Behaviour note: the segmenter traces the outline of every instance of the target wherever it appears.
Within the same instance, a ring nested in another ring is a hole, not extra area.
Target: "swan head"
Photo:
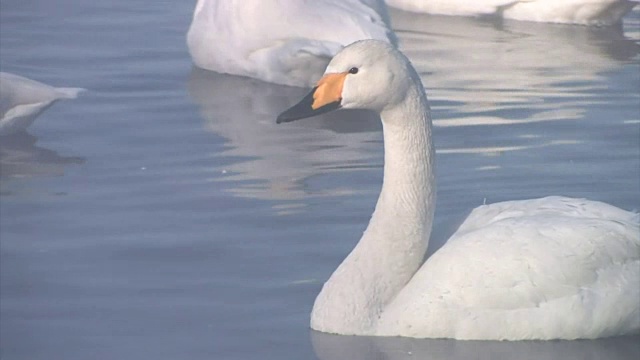
[[[323,76],[309,94],[298,103],[278,116],[277,123],[288,122],[318,115],[341,108],[350,109],[363,109],[372,110],[380,113],[385,109],[396,105],[405,98],[409,89],[414,88],[419,77],[405,56],[388,43],[376,40],[362,40],[349,45],[336,54],[329,64]]]

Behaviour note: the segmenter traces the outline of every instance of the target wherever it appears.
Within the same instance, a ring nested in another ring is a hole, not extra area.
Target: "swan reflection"
[[[277,114],[292,104],[309,90],[271,84],[248,78],[221,74],[194,68],[189,79],[188,87],[191,98],[199,105],[206,129],[228,140],[228,147],[220,156],[236,159],[234,163],[228,163],[223,171],[228,175],[223,180],[232,180],[237,187],[232,190],[236,195],[265,199],[296,200],[312,196],[331,196],[345,191],[354,192],[359,190],[352,188],[325,192],[309,190],[305,182],[312,176],[346,168],[355,169],[369,166],[372,157],[371,150],[378,146],[371,143],[381,140],[379,118],[375,114],[363,111],[353,111],[324,115],[285,129],[275,123]]]
[[[607,89],[604,73],[639,54],[639,47],[633,40],[625,38],[621,27],[598,28],[526,22],[425,15],[393,10],[391,14],[395,30],[401,40],[401,50],[410,58],[429,90],[431,100],[443,114],[433,123],[438,126],[503,124],[515,121],[526,122],[579,119],[583,115],[585,102],[597,101],[596,93]],[[638,15],[637,10],[629,21],[635,21]]]
[[[583,120],[590,106],[603,101],[599,96],[607,90],[607,73],[638,54],[638,44],[624,36],[620,27],[596,28],[511,21],[498,22],[480,19],[425,15],[392,10],[391,15],[403,51],[415,65],[428,89],[433,110],[438,154],[490,155],[556,146],[574,146],[584,141],[571,132],[542,132],[536,124],[546,122],[574,122]],[[340,189],[315,189],[308,182],[315,176],[337,171],[364,169],[381,166],[380,125],[376,116],[363,112],[339,112],[304,121],[283,129],[275,125],[275,117],[303,96],[308,90],[265,83],[252,79],[215,73],[194,68],[188,81],[189,95],[199,106],[206,129],[225,138],[228,146],[220,156],[227,158],[223,179],[233,181],[233,193],[240,196],[293,202],[280,206],[295,209],[305,206],[301,199],[318,196],[331,196],[362,191],[355,185]],[[486,171],[501,168],[498,162],[484,161],[479,169]],[[628,21],[637,21],[635,12]]]
[[[71,164],[81,164],[85,162],[85,158],[72,156],[72,157],[61,156],[54,151],[36,146],[37,139],[38,138],[25,132],[2,137],[0,143],[0,177],[4,188],[4,183],[10,179],[15,178],[24,178],[40,176],[62,176],[66,167]]]
[[[600,95],[607,90],[607,72],[618,68],[638,54],[640,48],[635,41],[625,38],[621,27],[594,28],[551,24],[417,14],[393,9],[390,14],[400,41],[400,49],[410,58],[428,89],[436,128],[463,127],[459,130],[443,132],[454,136],[435,135],[439,153],[495,154],[497,147],[507,152],[559,145],[575,145],[583,141],[566,133],[540,135],[531,131],[539,123],[551,121],[575,122],[584,119],[589,106],[602,102]],[[637,22],[640,12],[636,11],[624,22]],[[467,128],[472,128],[475,133],[464,137]],[[477,129],[484,129],[488,136],[478,135]],[[491,134],[508,134],[497,139]],[[634,34],[632,24],[625,24]]]
[[[321,360],[417,360],[466,360],[470,359],[483,360],[517,359],[524,360],[554,360],[558,359],[569,360],[597,359],[624,360],[636,358],[640,350],[640,337],[636,336],[620,337],[591,340],[559,341],[460,341],[445,339],[416,339],[392,337],[375,337],[343,336],[327,334],[311,330],[310,336],[315,354]]]

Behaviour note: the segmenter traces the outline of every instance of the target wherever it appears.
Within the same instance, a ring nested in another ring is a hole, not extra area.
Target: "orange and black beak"
[[[316,87],[297,104],[280,114],[277,118],[277,123],[289,122],[318,115],[341,108],[342,92],[345,79],[348,73],[329,73],[322,77],[318,82]]]

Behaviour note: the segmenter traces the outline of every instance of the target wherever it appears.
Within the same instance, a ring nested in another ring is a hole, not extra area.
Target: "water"
[[[32,125],[29,134],[0,139],[1,359],[7,359],[487,359],[514,358],[635,359],[640,352],[638,337],[576,342],[459,342],[444,340],[381,339],[330,336],[308,331],[310,307],[322,284],[357,241],[372,210],[381,182],[382,155],[380,126],[373,115],[359,111],[275,126],[275,116],[303,96],[306,91],[192,69],[184,39],[194,3],[139,0],[100,2],[73,0],[27,1],[3,0],[0,16],[0,68],[54,85],[89,88],[79,99],[55,104]],[[558,194],[602,200],[627,209],[640,209],[640,11],[628,16],[623,30],[424,16],[393,12],[402,47],[421,73],[432,102],[438,158],[439,195],[435,234],[438,245],[473,206],[488,202]]]

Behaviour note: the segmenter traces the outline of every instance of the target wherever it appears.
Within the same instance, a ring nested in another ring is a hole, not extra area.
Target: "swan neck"
[[[431,138],[431,122],[427,100],[423,88],[417,88],[400,103],[381,112],[384,140],[384,178],[381,192],[369,224],[358,244],[325,284],[314,305],[311,322],[312,328],[321,331],[346,334],[373,334],[377,322],[385,308],[408,282],[422,264],[428,244],[435,207],[435,155]]]
[[[384,179],[373,220],[382,221],[381,216],[388,220],[392,216],[396,217],[401,216],[411,222],[417,227],[428,227],[430,231],[433,212],[435,208],[435,153],[431,136],[432,128],[429,108],[426,96],[421,89],[415,89],[399,105],[384,110],[381,114],[383,124],[384,144]]]

